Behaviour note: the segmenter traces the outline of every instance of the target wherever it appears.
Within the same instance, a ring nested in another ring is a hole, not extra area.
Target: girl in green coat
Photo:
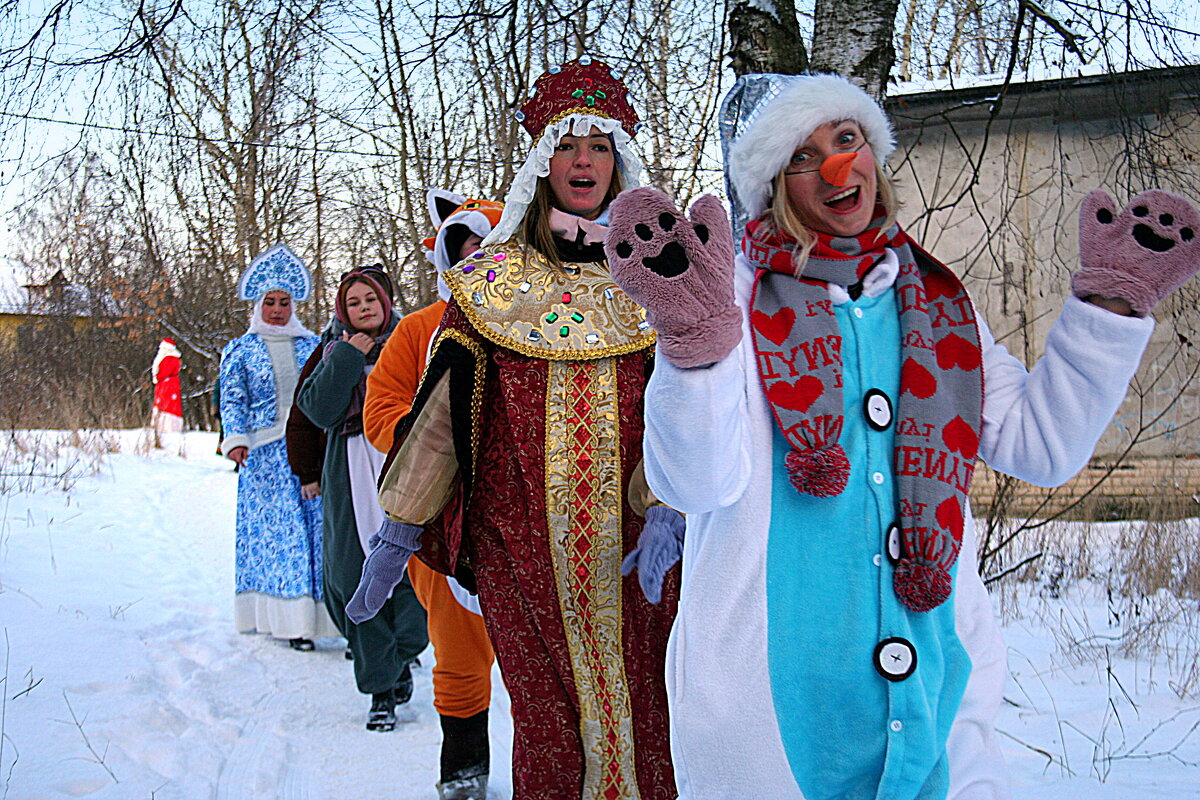
[[[347,329],[340,338],[329,342],[312,357],[321,359],[300,389],[296,404],[312,422],[326,430],[327,440],[321,484],[324,500],[323,544],[325,601],[332,618],[350,645],[358,690],[373,697],[366,728],[385,732],[395,727],[395,705],[407,702],[412,692],[411,663],[428,644],[425,615],[406,578],[397,588],[379,616],[357,625],[345,615],[345,607],[357,587],[370,537],[382,524],[382,512],[377,502],[376,481],[385,456],[373,447],[362,433],[362,407],[367,377],[396,321],[389,298],[373,277],[358,270],[348,273],[340,284],[335,305],[337,317]]]

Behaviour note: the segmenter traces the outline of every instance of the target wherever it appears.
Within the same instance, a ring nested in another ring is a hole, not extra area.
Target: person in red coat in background
[[[181,365],[181,356],[173,339],[164,337],[160,344],[151,369],[154,385],[154,395],[152,415],[152,424],[157,434],[180,433],[183,427],[180,377]]]

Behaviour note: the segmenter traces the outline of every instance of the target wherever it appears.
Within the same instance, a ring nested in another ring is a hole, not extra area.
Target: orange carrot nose
[[[856,151],[847,153],[833,155],[826,158],[822,164],[819,171],[823,179],[830,184],[836,186],[842,186],[846,184],[852,168],[854,160],[858,153]]]

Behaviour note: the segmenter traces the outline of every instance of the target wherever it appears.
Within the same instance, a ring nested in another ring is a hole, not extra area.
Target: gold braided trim
[[[613,282],[605,263],[567,263],[561,269],[547,264],[537,252],[512,240],[488,247],[443,274],[453,296],[474,329],[491,342],[526,356],[551,360],[587,360],[611,357],[650,348],[655,340],[655,333],[646,322],[644,310]]]
[[[594,116],[609,119],[616,119],[613,115],[600,110],[595,107],[574,107],[558,113],[551,117],[543,127],[542,131],[551,126],[556,124],[569,116],[573,114],[580,114]]]
[[[622,475],[617,371],[615,359],[549,363],[546,394],[545,482],[547,522],[561,617],[575,682],[584,765],[582,800],[636,800],[639,796],[634,761],[631,703],[624,659],[621,567],[623,526]]]
[[[484,384],[486,372],[486,356],[482,347],[470,337],[460,331],[452,329],[444,329],[438,335],[430,353],[435,353],[442,342],[448,339],[452,339],[466,348],[474,355],[474,384],[472,389],[471,406],[472,427],[471,434],[471,466],[470,473],[473,477],[481,436],[481,424]],[[418,396],[424,383],[428,370],[428,364],[417,390]]]

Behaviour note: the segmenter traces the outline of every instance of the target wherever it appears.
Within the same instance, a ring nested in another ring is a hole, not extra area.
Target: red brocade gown
[[[391,517],[427,527],[418,556],[432,567],[477,584],[485,623],[512,700],[514,797],[518,800],[619,799],[672,800],[676,795],[670,758],[664,660],[678,595],[678,569],[669,571],[660,605],[647,602],[634,575],[621,578],[621,559],[636,546],[649,496],[641,470],[644,389],[649,376],[654,338],[640,309],[612,282],[604,262],[570,262],[561,268],[549,265],[535,252],[511,243],[489,247],[445,275],[453,293],[411,414],[400,423],[381,485],[380,501]]]

